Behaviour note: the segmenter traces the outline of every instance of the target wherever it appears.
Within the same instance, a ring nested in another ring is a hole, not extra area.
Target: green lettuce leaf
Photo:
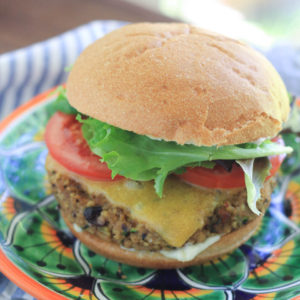
[[[57,97],[54,103],[53,104],[54,108],[56,111],[60,111],[67,114],[77,114],[78,112],[75,108],[70,105],[67,99],[66,94],[66,90],[63,86],[59,86],[53,93],[53,94],[57,94]]]
[[[78,114],[77,119],[83,123],[82,128],[82,132],[92,151],[97,155],[102,156],[102,161],[107,163],[108,167],[112,170],[112,176],[119,174],[131,179],[141,181],[154,180],[156,193],[161,197],[163,192],[163,186],[166,178],[169,174],[177,171],[182,172],[182,167],[207,165],[207,162],[212,160],[243,159],[262,157],[284,153],[288,153],[293,152],[291,148],[282,146],[267,140],[260,144],[252,143],[237,145],[217,147],[199,147],[192,145],[180,145],[174,142],[168,142],[154,139],[115,127],[91,118],[83,118]]]
[[[72,70],[73,66],[73,63],[72,65],[66,66],[64,69],[65,72],[70,72]]]
[[[260,191],[264,183],[266,178],[269,174],[271,166],[269,159],[265,157],[265,158],[254,159],[240,160],[235,161],[240,165],[244,172],[246,189],[247,189],[247,202],[249,207],[254,214],[260,215],[260,211],[257,208],[256,204],[260,197]]]

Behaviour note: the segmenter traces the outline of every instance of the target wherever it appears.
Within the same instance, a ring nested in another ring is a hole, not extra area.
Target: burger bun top
[[[70,73],[67,83],[67,96],[72,106],[82,113],[117,127],[154,138],[170,141],[175,141],[180,144],[191,143],[199,146],[226,145],[255,141],[260,138],[275,136],[280,131],[282,122],[286,120],[289,112],[289,101],[286,89],[278,73],[264,56],[243,43],[187,24],[175,23],[140,23],[125,26],[108,34],[91,45],[79,56]]]

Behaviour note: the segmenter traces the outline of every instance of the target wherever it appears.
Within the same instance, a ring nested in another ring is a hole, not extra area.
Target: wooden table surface
[[[165,22],[174,20],[139,7],[133,5],[121,0],[0,0],[0,53],[6,52],[32,44],[46,39],[78,26],[94,20],[108,19],[121,20],[133,22],[150,21],[156,22],[160,21]]]

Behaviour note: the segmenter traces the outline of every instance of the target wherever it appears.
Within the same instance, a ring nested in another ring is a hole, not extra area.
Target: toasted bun
[[[235,249],[248,240],[253,235],[260,224],[263,215],[259,216],[251,222],[237,230],[221,237],[221,239],[196,256],[193,260],[183,262],[173,259],[167,258],[158,252],[136,251],[132,251],[122,248],[117,244],[100,237],[92,234],[86,231],[77,232],[62,211],[61,212],[63,217],[67,225],[74,235],[91,250],[110,259],[120,262],[135,266],[142,267],[160,269],[165,269],[180,268],[194,265],[206,262],[229,252]]]
[[[233,144],[254,141],[262,137],[274,137],[281,128],[281,123],[288,117],[289,103],[288,96],[283,83],[278,74],[269,62],[260,54],[241,42],[185,24],[173,23],[142,23],[125,26],[107,35],[90,46],[79,56],[72,69],[67,84],[67,95],[71,105],[82,113],[123,129],[151,137],[174,141],[180,144],[189,143],[208,146]]]

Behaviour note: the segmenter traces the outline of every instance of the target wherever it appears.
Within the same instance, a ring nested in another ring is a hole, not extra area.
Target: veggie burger
[[[243,43],[220,35],[185,24],[158,24],[142,23],[125,26],[96,41],[81,54],[72,68],[65,88],[60,89],[56,103],[58,110],[51,118],[46,128],[45,139],[49,152],[46,165],[52,189],[58,201],[62,216],[73,234],[91,249],[111,259],[137,266],[157,268],[174,268],[192,265],[215,258],[234,249],[246,241],[255,232],[269,203],[275,175],[285,155],[292,151],[277,135],[289,113],[289,99],[284,84],[271,64],[260,54]]]

